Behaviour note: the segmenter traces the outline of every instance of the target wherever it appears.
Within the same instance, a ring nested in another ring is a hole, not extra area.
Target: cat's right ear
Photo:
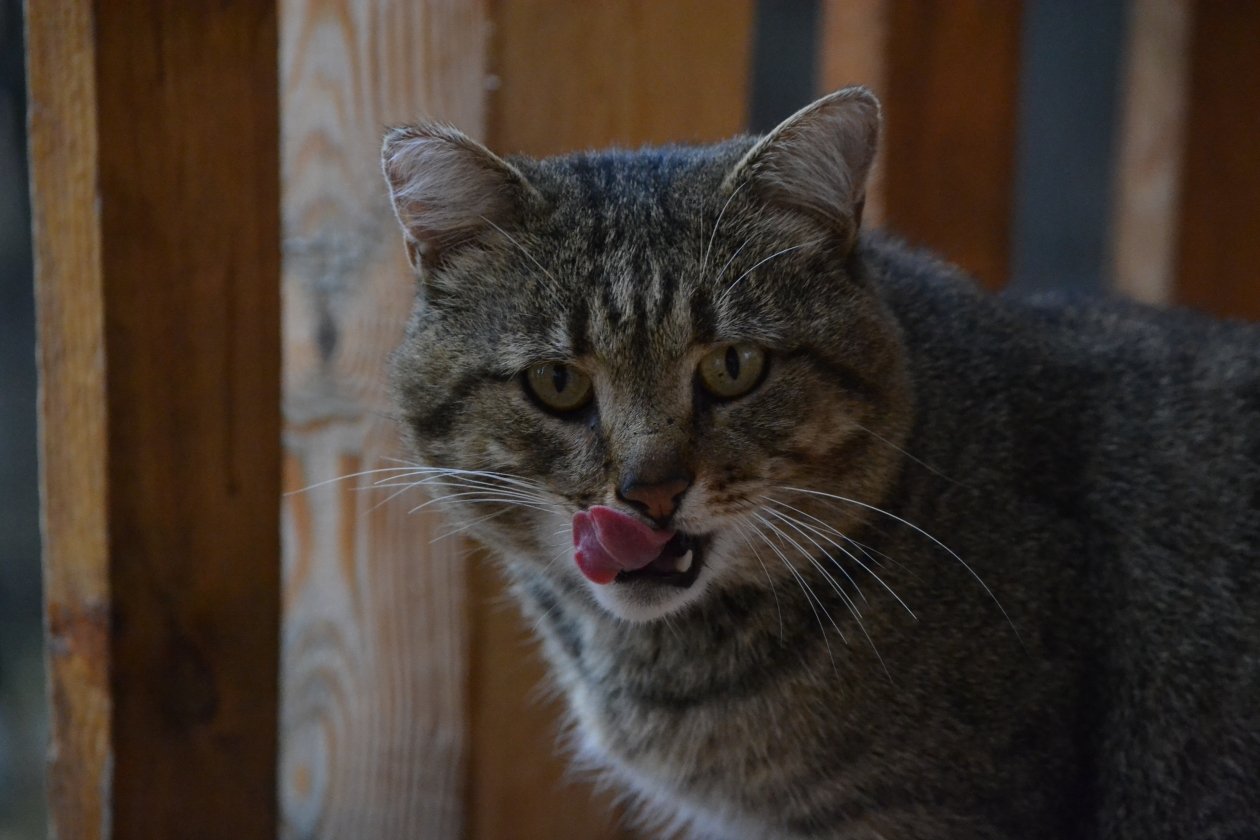
[[[510,227],[523,202],[538,197],[535,190],[518,170],[460,131],[438,123],[429,122],[391,129],[385,136],[382,151],[382,166],[395,213],[403,230],[408,256],[414,269],[435,267],[451,252],[494,230]]]
[[[749,182],[765,200],[807,215],[851,242],[857,235],[864,203],[866,182],[876,151],[881,122],[880,102],[867,88],[856,86],[834,92],[801,109],[756,143],[729,173],[723,186],[729,191]]]

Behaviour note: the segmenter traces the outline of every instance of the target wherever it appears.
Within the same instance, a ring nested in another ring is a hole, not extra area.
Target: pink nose
[[[632,479],[619,488],[618,494],[620,498],[656,522],[664,523],[673,515],[683,495],[690,486],[691,482],[689,478],[678,476],[654,483],[637,482]]]

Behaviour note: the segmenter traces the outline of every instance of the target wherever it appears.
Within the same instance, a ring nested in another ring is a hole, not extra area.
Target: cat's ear
[[[524,202],[538,195],[519,171],[474,140],[455,129],[438,123],[429,122],[390,130],[385,136],[382,151],[382,165],[393,207],[404,234],[408,256],[414,268],[433,267],[453,250],[497,228],[510,227]]]
[[[810,214],[851,241],[858,232],[865,195],[865,183],[875,155],[881,123],[880,105],[873,93],[864,87],[849,87],[819,99],[791,116],[753,146],[730,172],[724,185],[728,190],[737,188],[743,182],[750,182],[764,199]]]

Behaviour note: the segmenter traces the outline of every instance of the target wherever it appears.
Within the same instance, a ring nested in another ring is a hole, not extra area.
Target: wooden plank
[[[101,355],[104,344],[104,306],[98,217],[95,209],[96,143],[95,58],[90,7],[87,2],[27,5],[30,158],[39,342],[43,564],[51,733],[47,783],[50,802],[50,834],[55,837],[92,839],[109,837],[108,816],[112,784],[109,726],[112,708],[109,685],[109,552],[107,544],[106,385]]]
[[[1019,63],[1021,5],[1018,1],[966,0],[926,4],[919,0],[889,0],[885,93],[884,192],[886,225],[912,242],[938,250],[993,289],[1005,284],[1009,269]]]
[[[96,10],[99,170],[108,390],[114,776],[113,821],[117,837],[225,836],[266,839],[275,836],[279,610],[279,187],[276,11],[273,4],[227,4],[153,0],[145,5],[98,3]]]
[[[1115,194],[1112,222],[1112,281],[1119,292],[1148,303],[1166,303],[1172,296],[1175,268],[1175,253],[1187,101],[1190,7],[1189,0],[1147,0],[1130,4],[1122,122],[1114,188]]]
[[[612,145],[635,146],[648,143],[701,142],[744,131],[746,119],[747,80],[754,4],[749,0],[679,0],[667,3],[646,3],[629,0],[578,4],[568,0],[497,0],[494,13],[493,69],[497,86],[493,92],[488,133],[499,152],[538,155]]]
[[[58,729],[53,762],[54,827],[64,837],[274,837],[279,597],[279,243],[275,9],[266,4],[232,6],[154,0],[145,6],[77,3],[32,8],[32,121],[40,265],[44,438],[51,667]],[[69,59],[69,90],[60,90],[60,60]],[[76,509],[86,513],[83,522],[65,520]],[[67,452],[84,458],[67,465]]]
[[[431,542],[443,524],[426,513],[407,515],[422,499],[412,491],[386,502],[396,488],[370,489],[381,473],[338,481],[362,470],[394,468],[404,456],[386,388],[386,356],[399,341],[414,289],[379,171],[382,128],[429,114],[483,135],[486,15],[482,3],[441,0],[284,0],[281,10],[284,195],[285,488],[292,491],[329,481],[284,502],[285,599],[281,784],[284,836],[295,838],[445,838],[462,836],[468,716],[465,707],[467,668],[466,578],[458,541]]]
[[[629,147],[672,141],[710,141],[743,132],[746,120],[753,3],[700,0],[649,4],[629,0],[584,4],[545,0],[515,0],[494,5],[492,59],[497,86],[491,94],[489,142],[496,151],[543,155],[616,144]],[[536,839],[560,837],[606,838],[625,836],[609,795],[596,796],[587,781],[567,777],[567,766],[557,747],[559,703],[541,701],[544,669],[530,642],[530,632],[504,594],[497,572],[483,559],[473,570],[470,649],[472,737],[467,819],[469,837]]]
[[[1191,72],[1180,222],[1176,301],[1212,313],[1260,320],[1260,284],[1256,280],[1256,267],[1260,262],[1260,172],[1255,161],[1260,141],[1260,4],[1243,0],[1216,0],[1194,3],[1190,58]]]
[[[854,84],[861,84],[871,88],[882,100],[887,94],[887,64],[889,0],[823,0],[818,93],[823,94]],[[869,228],[881,226],[885,220],[884,165],[886,154],[877,155],[869,177],[862,223]]]

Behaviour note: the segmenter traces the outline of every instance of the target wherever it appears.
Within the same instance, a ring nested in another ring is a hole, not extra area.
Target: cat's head
[[[469,532],[499,550],[522,580],[544,575],[555,590],[586,596],[622,619],[650,620],[683,608],[722,586],[791,578],[815,554],[839,544],[866,510],[839,498],[872,503],[890,481],[910,411],[899,334],[862,266],[857,241],[865,180],[874,155],[880,120],[878,102],[867,90],[850,87],[806,107],[764,138],[742,138],[711,146],[586,153],[548,159],[502,159],[453,129],[431,123],[393,130],[384,141],[384,169],[419,288],[405,341],[393,358],[393,383],[412,446],[432,471],[415,473]],[[600,576],[574,562],[574,540],[618,540],[597,529],[593,509],[606,527],[663,548],[651,563]]]

